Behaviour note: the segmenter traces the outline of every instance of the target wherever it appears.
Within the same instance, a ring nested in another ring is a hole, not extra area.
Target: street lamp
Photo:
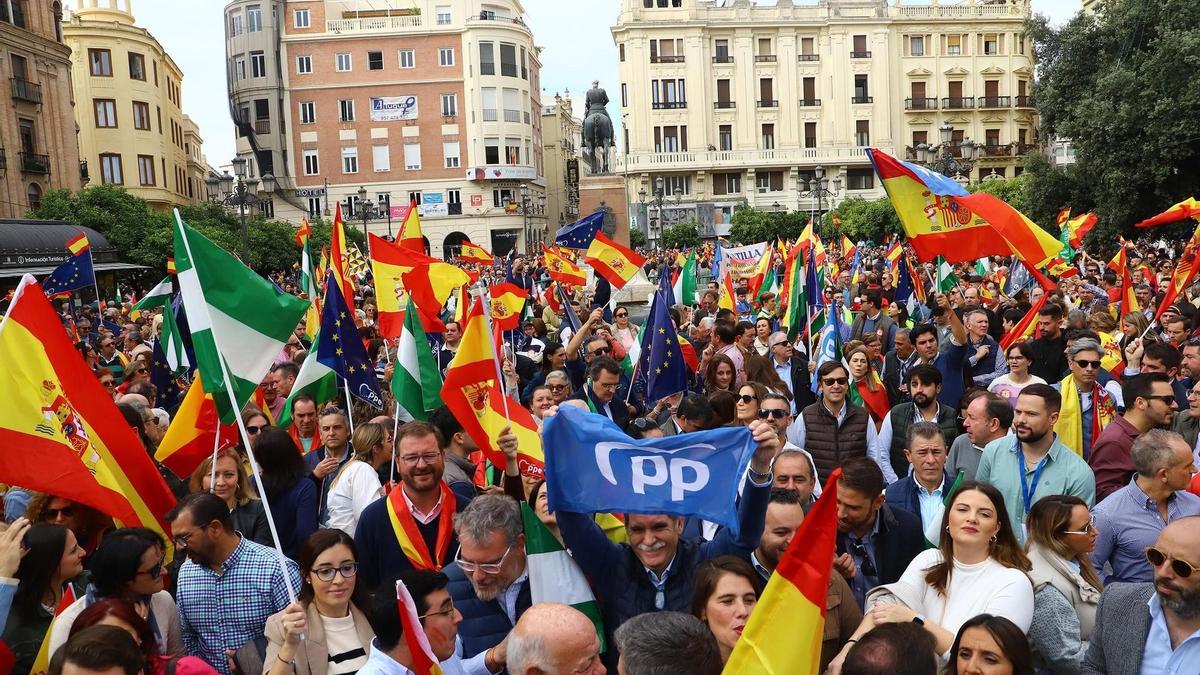
[[[957,182],[964,185],[970,181],[969,176],[974,165],[978,147],[974,142],[968,138],[957,144],[953,141],[954,127],[947,122],[939,128],[940,143],[934,146],[923,142],[915,147],[916,161],[926,168],[951,178]]]
[[[665,222],[665,205],[677,206],[681,203],[683,193],[680,188],[676,188],[671,199],[667,198],[665,192],[665,180],[662,176],[655,178],[655,186],[653,196],[648,202],[646,189],[642,188],[638,192],[640,203],[647,208],[654,206],[658,212],[658,221],[652,221],[650,229],[650,243],[652,247],[657,238],[656,233],[664,228]]]
[[[825,199],[829,198],[830,202],[840,194],[842,189],[842,180],[840,176],[835,176],[831,181],[825,178],[826,170],[821,164],[814,168],[814,180],[806,182],[802,177],[798,177],[797,182],[798,194],[800,198],[814,198],[818,201],[817,218],[822,217],[825,209]],[[800,208],[798,198],[798,209]]]
[[[258,196],[260,180],[247,176],[247,159],[238,156],[231,161],[235,175],[210,173],[205,181],[210,202],[238,208],[241,231],[241,257],[244,262],[248,261],[248,230],[246,216],[247,207],[268,203],[269,197]],[[270,174],[262,176],[262,192],[266,195],[272,194],[276,187],[275,177]]]
[[[371,217],[374,204],[367,199],[367,190],[363,186],[358,190],[359,202],[359,207],[361,214],[364,241],[368,241],[368,219]]]
[[[544,192],[538,193],[535,197],[531,196],[528,184],[522,183],[520,187],[520,206],[523,219],[523,227],[524,239],[527,253],[532,252],[536,244],[542,241],[540,232],[536,237],[530,224],[530,215],[542,216],[545,212],[546,196]]]

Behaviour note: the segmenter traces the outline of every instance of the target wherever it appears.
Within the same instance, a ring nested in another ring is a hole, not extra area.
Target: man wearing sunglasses
[[[817,369],[817,378],[821,388],[819,400],[803,409],[795,419],[788,431],[788,441],[797,447],[810,451],[820,476],[829,476],[846,458],[867,456],[868,450],[876,441],[876,430],[865,408],[851,403],[847,398],[849,387],[849,376],[846,366],[840,361],[828,361]]]
[[[1165,527],[1152,545],[1145,548],[1141,555],[1152,570],[1153,583],[1115,584],[1106,586],[1101,596],[1096,617],[1096,627],[1081,665],[1083,675],[1183,674],[1200,672],[1200,518],[1190,517],[1175,521]]]
[[[1122,416],[1115,419],[1102,431],[1095,441],[1088,462],[1095,474],[1097,487],[1097,502],[1102,501],[1110,494],[1127,485],[1136,471],[1131,455],[1131,450],[1136,438],[1151,429],[1170,429],[1175,416],[1176,403],[1169,376],[1164,373],[1145,373],[1138,375],[1126,376],[1122,384],[1123,398],[1127,406]]]
[[[1093,513],[1099,534],[1092,557],[1097,569],[1103,569],[1106,563],[1111,564],[1112,574],[1104,581],[1143,582],[1152,580],[1154,572],[1142,553],[1145,547],[1152,545],[1166,526],[1182,518],[1200,515],[1200,497],[1186,491],[1192,476],[1196,471],[1192,463],[1192,451],[1178,434],[1160,429],[1152,429],[1138,436],[1132,445],[1131,456],[1137,472],[1128,484],[1114,492],[1096,506]]]
[[[1115,394],[1099,382],[1104,351],[1099,342],[1091,337],[1076,337],[1067,349],[1069,373],[1053,387],[1062,394],[1062,407],[1054,429],[1063,443],[1086,460],[1090,457],[1094,441],[1115,417],[1119,403]]]

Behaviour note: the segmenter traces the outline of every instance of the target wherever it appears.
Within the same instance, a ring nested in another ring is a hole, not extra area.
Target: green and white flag
[[[778,295],[778,283],[776,277],[774,264],[768,268],[768,269],[758,293],[755,299],[761,299],[763,295],[769,292]]]
[[[203,377],[206,390],[212,392],[223,422],[232,423],[243,405],[249,401],[309,306],[308,302],[287,294],[245,266],[233,256],[184,223],[176,209],[175,214],[174,253],[181,294],[191,332],[197,366]]]
[[[338,382],[337,375],[332,369],[318,361],[315,346],[307,355],[298,373],[292,389],[286,401],[277,424],[281,428],[286,428],[292,424],[292,410],[293,400],[297,397],[304,394],[311,396],[318,409],[325,403],[336,398],[338,394],[337,386]],[[317,344],[319,333],[313,343]]]
[[[926,548],[936,548],[939,546],[942,530],[942,522],[945,509],[951,496],[954,492],[964,481],[965,476],[964,471],[960,468],[950,488],[943,496],[942,502],[937,505],[929,524],[925,529],[924,535]]]
[[[600,653],[607,651],[600,610],[586,578],[571,556],[526,503],[522,502],[521,507],[526,543],[527,565],[532,603],[557,602],[571,606],[589,617],[595,626],[600,642]]]
[[[937,256],[937,277],[936,279],[937,291],[941,293],[946,293],[958,286],[959,281],[953,272],[953,267],[941,256]]]
[[[440,394],[442,383],[438,365],[430,346],[412,299],[408,295],[403,326],[399,339],[391,387],[398,409],[401,421],[419,420],[426,421],[428,413],[443,405]]]
[[[632,377],[637,364],[640,360],[642,339],[647,325],[643,323],[639,330],[635,341],[626,354],[620,365],[625,373]]]
[[[169,368],[177,376],[188,370],[191,366],[181,332],[175,318],[175,314],[169,301],[162,314],[163,319],[159,339],[162,343],[162,348]]]
[[[695,250],[693,248],[688,254],[678,276],[674,281],[672,290],[675,302],[690,306],[695,305],[697,301],[696,292],[697,271]]]
[[[168,305],[173,294],[173,288],[170,276],[169,277],[160,282],[145,295],[140,301],[133,306],[131,313],[136,312],[140,312],[155,308],[164,307]]]

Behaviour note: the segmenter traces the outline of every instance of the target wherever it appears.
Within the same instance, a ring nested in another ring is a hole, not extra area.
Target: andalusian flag
[[[586,578],[577,564],[561,543],[540,520],[527,503],[520,503],[526,543],[527,565],[532,603],[554,602],[569,605],[589,617],[595,625],[600,642],[600,653],[606,652],[605,634],[598,604]]]
[[[585,260],[592,266],[595,271],[609,281],[612,286],[618,289],[622,288],[633,278],[646,262],[646,258],[629,248],[621,245],[611,240],[601,232],[597,231],[585,255]]]
[[[131,308],[130,315],[131,319],[136,320],[142,312],[150,309],[164,307],[168,306],[173,293],[173,289],[170,276],[160,282],[146,293],[146,295]]]
[[[805,517],[793,540],[774,571],[723,671],[732,675],[819,675],[827,594],[837,536],[837,487],[841,472],[840,467],[831,474],[819,499]]]
[[[426,251],[422,229],[419,218],[419,207],[414,197],[402,214],[399,235],[397,242],[400,248],[416,252],[424,255]]]
[[[198,367],[217,403],[223,421],[230,424],[253,394],[290,337],[310,303],[282,292],[273,284],[247,268],[234,257],[184,223],[177,210],[174,247],[181,294],[191,332]]]
[[[440,388],[442,383],[438,365],[411,299],[409,297],[402,331],[398,343],[395,367],[391,387],[396,403],[401,409],[401,418],[404,422],[410,419],[426,420],[428,413],[441,406]]]
[[[672,286],[673,298],[676,303],[690,306],[696,303],[696,292],[697,270],[695,250],[690,250],[675,276]]]
[[[938,256],[937,261],[937,269],[936,290],[940,293],[947,293],[959,285],[959,280],[953,272],[953,268],[942,256]]]
[[[326,403],[337,398],[338,392],[337,387],[338,381],[336,371],[318,360],[318,351],[315,346],[319,343],[319,333],[313,340],[314,348],[310,350],[301,366],[296,379],[278,420],[277,426],[285,428],[293,424],[292,409],[294,399],[303,394],[311,396],[318,410]]]

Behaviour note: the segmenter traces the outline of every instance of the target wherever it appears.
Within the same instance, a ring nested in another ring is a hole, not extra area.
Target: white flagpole
[[[346,407],[346,413],[351,435],[354,431],[354,423],[352,417],[352,403],[351,394],[349,388],[349,381],[343,377],[347,409]]]
[[[507,388],[500,360],[500,355],[496,353],[492,336],[492,328],[490,316],[490,299],[486,286],[477,290],[477,296],[484,306],[481,315],[485,322],[488,338],[489,349],[492,353],[492,357],[501,391],[504,395],[502,399],[506,421],[511,424],[508,402]]]

